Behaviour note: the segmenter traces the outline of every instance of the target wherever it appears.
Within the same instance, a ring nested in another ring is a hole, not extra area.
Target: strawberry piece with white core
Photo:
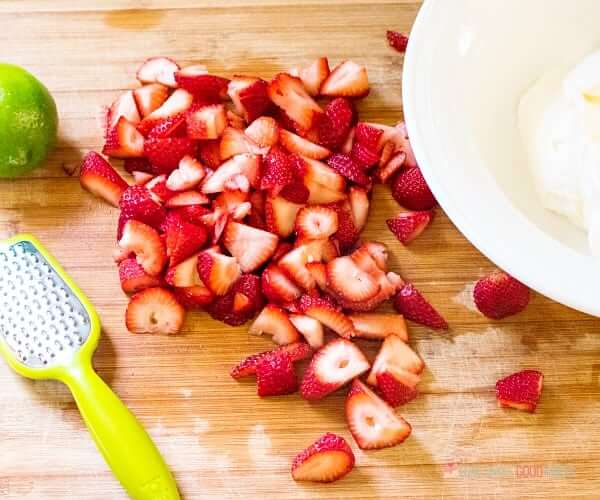
[[[542,373],[536,370],[525,370],[517,372],[497,381],[496,386],[496,396],[499,406],[512,408],[533,413],[536,409],[542,390],[544,377]]]
[[[223,236],[223,244],[231,254],[238,260],[242,272],[252,272],[266,262],[273,254],[277,246],[278,240],[277,236],[269,232],[254,228],[247,225],[231,221],[226,226]]]
[[[179,167],[171,172],[166,182],[166,186],[169,190],[176,191],[187,191],[199,184],[206,175],[205,169],[201,163],[190,155],[185,155],[179,162]]]
[[[292,302],[299,298],[302,294],[301,289],[296,286],[276,264],[270,264],[264,271],[261,278],[263,292],[269,302],[276,304],[284,304]]]
[[[314,143],[304,138],[282,128],[279,133],[279,139],[282,145],[287,151],[313,159],[321,160],[331,155],[331,151],[324,147]]]
[[[367,382],[372,385],[376,385],[376,378],[378,374],[394,368],[405,370],[414,374],[418,375],[424,370],[425,364],[421,358],[398,336],[394,335],[389,335],[384,340],[378,353],[368,377]]]
[[[140,264],[133,258],[127,257],[119,263],[119,277],[122,289],[127,294],[136,293],[147,288],[159,286],[162,282],[158,276],[152,276],[146,273]]]
[[[342,337],[347,338],[351,337],[353,333],[353,325],[349,318],[338,310],[328,301],[322,298],[314,297],[307,295],[303,295],[299,302],[298,307],[301,312],[319,321],[325,326],[329,328]]]
[[[272,102],[280,108],[295,122],[304,130],[309,130],[313,125],[317,117],[323,113],[320,107],[306,91],[300,79],[289,75],[285,73],[280,73],[271,81],[268,87],[268,95]]]
[[[220,253],[214,249],[209,249],[200,253],[198,257],[198,271],[200,278],[207,288],[208,288],[217,296],[225,295],[231,287],[238,279],[241,273],[240,267],[235,258]]]
[[[369,197],[366,189],[356,186],[350,186],[348,193],[348,200],[350,204],[352,219],[355,227],[358,231],[362,231],[366,224],[368,217],[370,205]]]
[[[296,233],[299,237],[304,238],[317,239],[328,238],[334,234],[338,228],[338,216],[336,211],[330,208],[322,206],[309,206],[301,209],[296,216],[295,227]]]
[[[280,196],[270,196],[266,199],[265,206],[265,216],[266,224],[269,230],[283,238],[290,236],[293,233],[297,214],[303,206],[302,204],[294,203]]]
[[[133,90],[133,96],[141,117],[144,118],[160,107],[166,101],[169,96],[169,88],[159,83],[151,83]]]
[[[165,207],[170,208],[186,207],[189,206],[202,205],[210,203],[210,199],[204,194],[194,190],[190,190],[188,191],[176,192],[166,200]]]
[[[260,147],[270,147],[274,145],[279,141],[280,135],[280,127],[274,118],[265,116],[261,116],[252,122],[244,131],[245,135]]]
[[[426,211],[409,211],[400,213],[396,217],[386,220],[386,224],[390,230],[402,244],[408,244],[419,236],[427,227],[433,218],[434,213],[431,209]]]
[[[261,160],[259,156],[252,154],[239,154],[221,164],[213,173],[206,177],[201,187],[202,192],[206,194],[213,194],[221,192],[225,189],[226,183],[238,175],[245,175],[252,185],[255,181],[261,164]]]
[[[326,79],[322,84],[320,90],[321,95],[332,97],[365,97],[369,92],[369,82],[366,67],[352,61],[344,61],[334,68]]]
[[[131,333],[142,334],[140,333],[161,334],[176,334],[181,328],[185,318],[185,310],[181,304],[177,301],[173,293],[163,288],[153,287],[141,291],[132,296],[127,307],[125,318],[127,328]]]
[[[324,330],[322,324],[318,321],[308,316],[299,314],[290,314],[289,319],[296,328],[303,336],[312,349],[318,349],[322,347],[324,343]]]
[[[338,295],[350,301],[365,301],[373,297],[379,292],[381,287],[372,276],[359,268],[350,256],[344,256],[334,259],[328,263],[326,269],[328,286]]]
[[[301,338],[299,333],[290,320],[287,313],[283,309],[271,304],[266,306],[255,320],[248,330],[250,334],[259,335],[265,334],[270,335],[275,343],[282,345],[298,342]]]
[[[114,128],[121,117],[125,118],[130,123],[135,125],[140,122],[141,119],[136,102],[133,91],[126,91],[119,96],[108,109],[106,119],[106,130],[107,132]]]
[[[177,86],[174,75],[179,69],[179,67],[175,61],[166,57],[153,57],[146,60],[138,69],[136,75],[138,80],[143,83],[159,83],[173,88]]]
[[[278,353],[284,353],[290,356],[291,360],[294,362],[309,358],[313,353],[312,349],[304,342],[297,342],[289,344],[283,345],[271,351],[267,351],[251,355],[247,357],[230,370],[231,377],[237,380],[238,379],[250,376],[256,373],[256,368],[260,360],[267,355]]]
[[[82,162],[80,173],[80,183],[82,187],[96,196],[103,199],[116,208],[123,193],[127,188],[128,184],[102,156],[95,152],[91,151],[86,154]]]
[[[227,126],[227,120],[225,107],[221,104],[214,104],[188,110],[186,114],[187,134],[190,138],[202,140],[219,139]]]
[[[376,379],[377,385],[377,391],[383,400],[389,404],[392,408],[396,408],[410,402],[418,396],[418,391],[415,385],[421,380],[419,376],[404,370],[392,368],[378,374]]]
[[[405,320],[402,315],[398,314],[384,313],[359,313],[348,315],[353,324],[354,332],[354,336],[374,340],[381,340],[391,335],[395,335],[402,339],[404,342],[408,342],[408,332]]]
[[[301,80],[305,88],[312,97],[317,96],[323,83],[330,74],[330,70],[328,60],[326,57],[320,57],[307,66],[300,68],[297,75]]]
[[[170,285],[176,287],[183,288],[200,286],[204,286],[199,276],[197,267],[198,267],[198,255],[192,255],[192,256],[169,268],[165,275],[165,281]]]
[[[142,134],[146,135],[158,124],[162,121],[179,115],[184,116],[183,114],[191,107],[194,99],[192,94],[182,89],[176,89],[163,103],[162,105],[143,118],[138,127]]]
[[[293,479],[297,481],[305,481],[327,483],[339,480],[346,475],[353,469],[355,462],[355,457],[348,443],[341,437],[331,433],[327,433],[321,437],[314,443],[297,455],[294,459],[291,470]]]
[[[116,121],[116,123],[107,133],[106,140],[102,152],[108,156],[118,158],[134,158],[143,156],[144,152],[144,139],[137,129],[135,125],[122,116]]]
[[[136,255],[136,260],[148,275],[155,276],[161,273],[167,261],[166,251],[161,238],[155,229],[145,224],[135,220],[128,220],[124,227],[122,236],[119,242],[119,246],[123,249]]]

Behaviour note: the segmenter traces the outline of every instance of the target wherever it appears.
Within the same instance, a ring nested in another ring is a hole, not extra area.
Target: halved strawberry
[[[115,127],[122,116],[129,122],[135,125],[140,122],[140,116],[133,92],[129,90],[123,93],[115,100],[107,111],[106,122],[106,131],[107,133]]]
[[[394,335],[389,335],[384,340],[378,353],[368,377],[367,382],[372,385],[376,385],[376,378],[379,373],[382,373],[392,368],[402,369],[412,373],[418,375],[423,371],[425,364],[421,358],[403,341],[401,337]]]
[[[189,223],[181,217],[171,213],[166,222],[165,235],[166,233],[166,250],[169,257],[171,266],[175,265],[191,256],[202,248],[206,242],[208,236],[207,231],[203,226]],[[193,286],[191,285],[176,285],[179,286]]]
[[[190,138],[204,140],[216,139],[220,137],[227,126],[226,110],[223,104],[213,104],[199,107],[193,107],[186,112],[187,133]]]
[[[302,128],[306,130],[310,129],[318,116],[323,112],[319,105],[315,102],[305,89],[300,79],[289,75],[285,73],[280,73],[271,81],[268,87],[268,95],[272,102],[285,111],[288,116]]]
[[[301,337],[299,333],[293,325],[290,320],[287,313],[282,309],[275,305],[269,304],[262,311],[247,331],[251,334],[260,336],[264,333],[271,335],[274,342],[281,345],[294,343],[299,341]]]
[[[280,196],[267,196],[265,203],[265,219],[268,229],[275,234],[279,235],[280,237],[285,238],[292,234],[297,213],[304,206],[301,204],[293,203]]]
[[[499,406],[514,408],[532,413],[535,412],[542,390],[544,377],[542,373],[536,370],[525,370],[517,372],[497,381],[496,386],[496,396]]]
[[[304,295],[299,299],[298,307],[301,312],[319,321],[325,326],[329,328],[342,337],[351,338],[353,331],[353,325],[349,318],[338,310],[327,300],[322,298],[314,297],[308,295]]]
[[[336,153],[327,160],[327,165],[348,179],[362,186],[369,184],[369,178],[365,172],[365,168],[359,164],[351,157],[340,153]]]
[[[243,378],[252,375],[256,373],[256,368],[261,359],[262,359],[267,355],[284,353],[289,356],[293,362],[299,361],[310,357],[313,353],[312,349],[304,342],[296,342],[290,344],[282,345],[271,351],[267,351],[251,355],[247,357],[230,370],[230,374],[232,378],[237,379]]]
[[[338,228],[338,217],[336,211],[327,207],[316,205],[303,207],[297,214],[295,224],[295,230],[299,238],[319,239],[327,238],[334,234]]]
[[[351,186],[348,193],[348,202],[349,200],[352,215],[352,219],[355,227],[358,231],[362,231],[362,230],[366,224],[368,218],[370,203],[368,193],[364,188],[356,186]]]
[[[328,483],[340,479],[350,472],[354,468],[355,460],[354,455],[348,443],[341,437],[331,433],[327,433],[306,449],[297,455],[294,459],[291,470],[293,479],[297,481],[307,481]]]
[[[169,174],[179,166],[181,160],[186,156],[196,157],[197,143],[188,137],[169,137],[167,138],[148,138],[144,141],[143,148],[144,154],[158,171],[160,174]]]
[[[215,297],[211,291],[203,285],[187,287],[175,288],[174,287],[173,292],[179,303],[187,309],[194,309],[203,308],[212,303]]]
[[[197,100],[202,100],[210,102],[217,101],[226,97],[227,88],[229,80],[225,78],[213,75],[207,74],[206,69],[199,65],[183,67],[182,69],[175,73],[175,79],[179,87],[186,90],[195,96]]]
[[[302,292],[285,274],[276,264],[271,264],[262,272],[262,289],[264,294],[269,302],[277,304],[285,304],[294,301],[300,297]]]
[[[123,291],[128,294],[135,293],[147,288],[160,286],[161,281],[158,276],[152,276],[146,273],[140,264],[136,260],[135,258],[126,258],[119,263],[119,278]]]
[[[387,273],[387,262],[389,255],[386,245],[380,242],[368,241],[363,244],[362,247],[369,255],[373,260],[379,269]]]
[[[119,219],[118,239],[121,237],[122,227],[128,220],[133,219],[137,220],[146,224],[157,230],[161,227],[166,215],[165,211],[153,198],[150,192],[146,187],[140,186],[129,186],[123,193],[119,201],[119,205],[121,212]]]
[[[402,315],[390,313],[365,313],[361,314],[352,314],[347,317],[352,321],[354,328],[354,336],[369,339],[374,339],[381,340],[391,335],[395,335],[402,339],[404,342],[408,342],[408,333],[405,320]]]
[[[165,277],[165,281],[170,285],[176,287],[191,287],[204,286],[199,276],[197,268],[198,259],[198,255],[195,254],[175,265],[171,265],[167,270]]]
[[[138,129],[145,137],[157,125],[165,120],[174,118],[184,113],[189,109],[193,102],[193,95],[182,89],[178,89],[174,91],[162,105],[143,118],[138,125]]]
[[[324,116],[321,116],[316,126],[317,140],[321,145],[330,149],[336,149],[342,146],[346,142],[350,139],[350,144],[347,151],[340,151],[349,155],[351,149],[353,132],[352,125],[354,121],[355,114],[355,110],[352,102],[347,99],[342,97],[338,97],[329,102],[326,106],[324,112]]]
[[[241,273],[240,268],[235,258],[220,253],[214,249],[209,249],[200,253],[198,257],[198,272],[203,283],[217,296],[225,295],[230,288],[238,279]]]
[[[371,275],[361,270],[350,256],[343,256],[332,260],[328,263],[326,268],[328,285],[336,294],[350,301],[365,301],[372,298],[379,292],[381,287]]]
[[[191,207],[197,205],[202,205],[210,203],[210,199],[204,194],[194,190],[189,190],[187,191],[177,192],[170,196],[165,203],[166,208]],[[200,215],[204,215],[207,209],[204,209]],[[191,220],[187,221],[189,222],[198,223]]]
[[[261,116],[255,120],[245,129],[244,134],[260,147],[270,147],[274,145],[279,141],[280,129],[274,118],[266,116]]]
[[[440,330],[448,330],[448,323],[411,283],[405,283],[395,296],[393,302],[395,309],[405,317],[405,318],[433,329]]]
[[[328,149],[323,147],[282,128],[279,133],[279,139],[282,146],[290,152],[294,153],[313,159],[321,160],[328,157],[331,153]]]
[[[141,157],[144,153],[144,138],[138,131],[133,123],[129,122],[125,117],[121,116],[116,123],[107,133],[106,140],[103,148],[102,153],[110,157],[123,158]]]
[[[343,339],[335,339],[315,353],[304,375],[300,389],[301,396],[308,400],[318,400],[340,388],[369,369],[369,363],[358,347],[350,341]]]
[[[169,88],[159,83],[150,83],[133,90],[133,96],[138,109],[142,117],[145,117],[160,107],[166,100],[169,96]]]
[[[226,227],[223,236],[223,244],[227,249],[238,261],[243,272],[252,272],[266,262],[273,254],[277,246],[278,240],[277,236],[269,232],[254,228],[250,226],[236,222],[230,221]]]
[[[226,160],[234,156],[246,153],[262,154],[264,151],[239,129],[233,128],[228,126],[224,130],[221,137],[220,148],[220,154],[221,160]]]
[[[134,171],[132,172],[131,172],[134,180],[134,184],[139,185],[144,185],[146,184],[154,178],[153,174],[145,172],[139,171]]]
[[[383,400],[385,401],[393,408],[406,404],[418,396],[418,391],[415,387],[420,380],[420,377],[411,372],[404,370],[391,367],[385,371],[377,375],[376,379],[377,387],[377,391]]]
[[[398,171],[404,166],[406,159],[406,154],[403,152],[394,153],[388,161],[384,163],[383,160],[386,149],[388,144],[393,147],[393,143],[388,142],[384,148],[380,160],[381,166],[376,169],[375,176],[383,183],[387,183],[397,171]]]
[[[125,321],[127,329],[132,333],[141,334],[141,333],[162,334],[176,334],[181,328],[185,318],[185,310],[177,300],[173,293],[163,288],[153,287],[141,291],[132,296],[127,307],[125,315]]]
[[[166,251],[162,241],[156,230],[149,226],[136,220],[130,220],[124,225],[122,235],[119,241],[119,246],[126,251],[134,253],[137,261],[143,268],[146,273],[152,276],[158,275],[163,269],[167,261]]]
[[[212,245],[217,245],[218,244],[227,224],[229,220],[229,214],[219,207],[217,207],[212,212],[205,215],[201,217],[202,224],[211,230],[212,238]]]
[[[379,449],[395,446],[401,443],[411,434],[412,428],[402,417],[396,415],[393,409],[357,378],[353,383],[346,399],[345,410],[349,428],[359,448],[366,450]]]
[[[320,57],[307,66],[299,69],[297,77],[299,76],[305,88],[311,96],[318,96],[322,83],[328,78],[330,71],[327,57]]]
[[[344,61],[334,68],[322,85],[320,89],[320,94],[325,96],[334,97],[365,97],[369,92],[369,82],[366,67],[352,61]]]
[[[386,220],[387,226],[400,242],[406,245],[419,236],[427,227],[433,218],[434,214],[433,210],[427,210],[425,211],[409,211],[400,213],[396,217]]]
[[[116,207],[118,206],[120,197],[128,186],[128,184],[101,155],[91,150],[84,156],[80,171],[80,184],[85,189]]]
[[[159,83],[173,88],[177,86],[174,75],[179,69],[178,63],[167,57],[153,57],[146,60],[138,69],[136,73],[136,76],[139,81],[143,83]]]
[[[262,190],[269,190],[273,196],[277,196],[284,187],[292,181],[293,175],[292,167],[289,161],[288,154],[281,148],[276,146],[271,148],[263,160],[263,172],[260,186]]]
[[[204,178],[206,173],[204,168],[201,163],[192,156],[186,155],[179,162],[178,168],[177,168],[170,173],[166,183],[167,188],[172,191],[187,191],[194,187]]]
[[[322,162],[305,157],[303,157],[304,162],[305,174],[304,178],[305,182],[313,182],[320,185],[329,190],[341,192],[345,191],[346,185],[344,177],[334,170],[334,169]]]
[[[296,328],[303,336],[312,349],[318,349],[322,347],[324,343],[324,332],[323,325],[317,320],[306,315],[298,314],[290,314],[289,319]]]

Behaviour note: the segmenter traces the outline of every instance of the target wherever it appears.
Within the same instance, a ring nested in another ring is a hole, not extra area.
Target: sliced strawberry
[[[367,185],[369,182],[369,178],[365,172],[364,167],[359,164],[352,158],[341,153],[336,153],[327,160],[327,165],[348,179],[363,186]]]
[[[152,276],[158,275],[163,269],[167,261],[166,251],[159,235],[155,229],[143,223],[136,220],[130,220],[123,226],[123,233],[118,245],[123,249],[136,255],[136,260],[143,268],[146,273]]]
[[[369,369],[369,363],[363,354],[356,345],[346,339],[335,339],[315,353],[304,375],[300,389],[301,396],[308,400],[318,400],[340,388]]]
[[[307,66],[300,69],[297,76],[299,76],[305,88],[312,97],[318,96],[322,83],[328,78],[330,71],[327,57],[320,57]]]
[[[232,378],[237,379],[243,378],[252,375],[256,373],[256,368],[260,360],[264,358],[267,355],[284,353],[289,356],[293,362],[296,362],[310,357],[313,353],[312,349],[304,342],[296,342],[290,344],[282,345],[271,351],[267,351],[251,355],[243,360],[230,370],[230,374]]]
[[[278,353],[276,354],[266,354],[258,363],[256,369],[257,393],[259,397],[275,396],[282,395],[291,394],[297,391],[298,387],[298,383],[291,358],[287,353]]]
[[[324,330],[322,324],[317,320],[306,315],[298,314],[292,314],[288,317],[292,323],[303,336],[312,349],[320,349],[324,343]]]
[[[403,152],[394,153],[392,157],[385,164],[383,161],[384,155],[386,151],[388,144],[393,147],[393,143],[389,142],[384,147],[380,160],[381,166],[376,170],[375,175],[382,183],[387,183],[392,177],[396,173],[404,166],[406,159],[406,154]]]
[[[350,151],[352,143],[351,131],[355,113],[354,107],[351,101],[342,97],[338,97],[327,104],[324,111],[324,115],[319,120],[316,127],[318,139],[318,142],[323,146],[330,149],[336,149],[342,146],[350,137],[350,147],[348,151],[341,151],[347,155]]]
[[[366,450],[379,449],[395,446],[401,443],[411,434],[412,428],[402,417],[396,415],[393,409],[357,378],[353,383],[346,399],[345,410],[349,428],[359,448]]]
[[[329,206],[336,210],[338,215],[338,229],[335,236],[338,241],[340,246],[340,250],[344,253],[353,248],[360,236],[360,232],[354,224],[354,220],[350,205],[345,202],[340,202]]]
[[[268,230],[281,237],[285,238],[292,234],[297,213],[304,206],[301,204],[293,203],[280,196],[268,196],[265,202],[265,218]]]
[[[310,196],[310,192],[301,179],[293,178],[291,182],[284,186],[279,195],[286,200],[296,204],[304,204],[308,202]]]
[[[386,220],[386,224],[390,230],[402,244],[408,244],[420,235],[430,223],[435,213],[431,210],[425,211],[409,211],[400,213],[396,217]]]
[[[238,326],[246,322],[251,319],[263,308],[264,300],[259,277],[251,274],[243,274],[225,295],[217,298],[208,308],[208,312],[213,318],[232,326]]]
[[[304,88],[300,79],[281,72],[271,81],[268,87],[268,95],[272,102],[285,111],[288,116],[302,128],[306,130],[310,129],[318,116],[322,113],[321,109]]]
[[[123,193],[119,201],[119,206],[121,210],[119,221],[119,228],[118,237],[120,238],[122,227],[128,220],[134,219],[144,223],[155,229],[159,229],[165,218],[166,214],[165,210],[154,200],[150,192],[144,186],[129,186]]]
[[[180,159],[178,167],[170,173],[165,186],[171,191],[186,191],[196,186],[206,175],[206,171],[200,162],[191,156],[187,155]]]
[[[272,147],[264,158],[263,163],[263,173],[261,181],[261,190],[270,190],[272,195],[277,196],[284,187],[292,181],[293,175],[292,168],[289,161],[287,153],[282,149],[278,147]]]
[[[201,205],[210,203],[210,199],[204,194],[194,190],[190,190],[188,191],[176,192],[164,203],[166,208],[191,207],[197,205]],[[201,215],[204,215],[207,211],[207,209],[203,209]]]
[[[139,81],[143,83],[160,83],[169,87],[176,87],[177,85],[174,75],[180,69],[176,62],[169,58],[165,57],[153,57],[146,60],[138,69],[136,73],[136,76]]]
[[[215,245],[219,242],[222,235],[229,220],[229,214],[220,208],[216,208],[213,212],[206,215],[202,217],[202,224],[211,229],[212,237],[212,244]]]
[[[181,117],[189,109],[193,102],[193,95],[182,89],[178,89],[174,91],[162,105],[143,118],[143,119],[138,125],[138,130],[146,137],[152,129],[160,123],[172,118],[174,121],[176,117]]]
[[[201,141],[198,146],[199,157],[203,164],[210,168],[214,170],[219,167],[221,163],[220,152],[220,140],[208,140],[206,141]]]
[[[354,332],[354,336],[369,339],[374,339],[381,340],[390,335],[395,335],[402,339],[404,342],[408,342],[408,333],[405,320],[402,315],[389,313],[365,313],[361,314],[352,314],[347,317],[353,322]]]
[[[127,307],[125,315],[125,321],[127,329],[132,333],[173,334],[177,333],[182,327],[185,317],[185,310],[182,305],[178,302],[173,293],[163,288],[153,287],[141,291],[132,296]]]
[[[535,412],[542,390],[544,377],[542,373],[536,370],[525,370],[517,372],[497,381],[496,386],[496,396],[499,406],[514,408],[532,413]]]
[[[153,174],[147,173],[148,172],[137,171],[133,171],[132,174],[134,180],[134,184],[139,185],[144,185],[146,184],[154,178]]]
[[[271,264],[263,271],[262,278],[262,289],[268,301],[275,304],[283,304],[295,301],[301,296],[302,292],[286,275],[277,265]]]
[[[141,117],[145,117],[161,106],[165,102],[169,95],[169,88],[159,83],[150,83],[133,90],[133,96]]]
[[[365,97],[369,92],[369,82],[366,68],[362,65],[356,63],[352,61],[344,61],[334,68],[328,77],[323,83],[320,90],[321,95],[332,97],[356,97],[354,98]]]
[[[355,128],[355,143],[361,144],[367,149],[375,153],[379,152],[380,146],[380,140],[383,134],[383,130],[366,122],[358,122]]]
[[[393,335],[388,335],[384,340],[374,362],[366,382],[372,385],[376,385],[376,379],[377,375],[393,368],[401,369],[409,372],[418,375],[422,372],[425,366],[423,361],[399,336]]]
[[[313,239],[327,238],[334,234],[338,228],[338,220],[337,213],[334,209],[317,205],[303,207],[298,213],[296,217],[295,228],[298,237]]]
[[[360,269],[352,258],[348,256],[339,257],[329,262],[326,269],[328,286],[339,296],[351,301],[365,301],[375,296],[380,290],[380,286],[372,276]]]
[[[352,219],[355,227],[359,232],[362,231],[366,224],[368,218],[370,203],[367,191],[363,188],[356,186],[351,186],[348,193],[348,200],[350,204]]]
[[[409,210],[422,211],[434,208],[437,202],[429,188],[418,166],[403,169],[397,174],[392,184],[392,196],[400,205]]]
[[[228,87],[228,94],[232,100],[238,113],[249,123],[261,116],[267,113],[272,105],[268,95],[268,84],[263,80],[253,77],[237,76],[233,78]]]
[[[319,321],[325,326],[329,328],[342,337],[348,338],[352,336],[353,330],[352,322],[341,312],[332,306],[330,302],[322,298],[314,297],[308,295],[304,295],[300,298],[298,306],[301,312]]]
[[[307,270],[309,271],[313,278],[316,284],[322,291],[329,292],[327,277],[326,264],[322,262],[308,262],[306,265]]]
[[[272,257],[271,261],[275,263],[279,261],[282,257],[294,248],[292,244],[288,242],[284,241],[280,241]]]
[[[225,184],[239,174],[245,175],[253,186],[261,166],[261,160],[259,156],[251,154],[240,154],[221,164],[211,175],[207,176],[202,185],[202,193],[211,194],[222,192],[225,188]]]
[[[140,122],[140,115],[134,97],[133,91],[126,91],[119,96],[111,105],[107,112],[106,121],[106,132],[112,130],[117,124],[121,117],[125,118],[130,123],[135,125]]]
[[[240,206],[248,202],[248,193],[240,190],[232,190],[226,189],[222,193],[217,196],[213,203],[213,207],[215,208],[231,214],[235,213]],[[251,208],[250,202],[248,205]],[[241,177],[245,179],[242,175]]]
[[[227,126],[227,120],[225,107],[221,104],[213,104],[196,108],[192,108],[186,113],[187,133],[190,138],[194,139],[207,140],[216,139],[220,137]]]
[[[380,156],[379,160],[378,165],[380,169],[386,165],[391,160],[395,153],[395,144],[391,141],[386,141],[381,148]],[[400,152],[400,153],[404,154],[406,153]]]
[[[187,127],[185,119],[185,113],[181,113],[170,117],[158,120],[145,136],[148,138],[156,138],[181,137],[185,137],[187,133]]]
[[[348,133],[345,140],[344,141],[339,148],[340,152],[347,155],[351,155],[352,148],[354,140],[355,131],[355,127],[352,127]],[[340,99],[344,99],[342,98],[338,98],[335,100]],[[392,147],[393,149],[393,144]]]
[[[196,253],[179,263],[168,268],[165,276],[165,280],[170,286],[186,288],[189,287],[204,286],[200,278],[197,269],[198,257]]]
[[[80,184],[85,189],[116,207],[118,206],[120,197],[127,188],[128,184],[101,155],[95,152],[91,151],[84,156],[80,171]]]
[[[221,160],[226,160],[234,156],[246,153],[260,154],[264,152],[264,151],[240,130],[230,127],[226,127],[222,133],[220,145],[220,152]]]
[[[279,133],[279,139],[282,146],[290,152],[298,154],[309,158],[318,160],[326,158],[332,153],[327,149],[282,128]]]
[[[305,182],[313,182],[320,185],[329,190],[341,192],[345,191],[346,185],[345,178],[332,168],[324,163],[309,158],[303,157],[305,165],[305,174],[304,178]]]
[[[297,284],[307,291],[313,289],[316,284],[311,274],[305,266],[309,262],[309,258],[306,246],[302,245],[289,252],[280,259],[278,263],[281,270]]]
[[[137,262],[135,258],[126,258],[119,263],[119,277],[122,289],[126,294],[136,293],[144,289],[152,287],[160,286],[161,281],[159,277],[155,276],[151,276],[145,272],[141,265]]]
[[[389,45],[397,51],[401,53],[405,53],[408,43],[409,39],[407,35],[396,31],[386,30],[386,36]]]
[[[345,199],[347,195],[343,192],[329,189],[323,185],[316,182],[313,180],[304,178],[304,184],[309,194],[307,203],[312,204],[325,204],[334,203]]]
[[[203,224],[203,219],[206,215],[211,213],[210,209],[206,207],[196,204],[188,205],[172,208],[171,212],[176,214],[182,217],[186,221],[194,224],[201,225]],[[186,193],[182,193],[180,196]]]
[[[211,291],[203,285],[178,288],[174,288],[173,292],[179,303],[187,309],[194,309],[203,308],[212,303],[215,297]]]
[[[356,141],[354,141],[350,155],[354,161],[364,169],[368,169],[380,161],[380,155],[372,150],[369,149],[362,144]]]
[[[213,101],[217,101],[226,97],[227,87],[230,80],[217,76],[207,74],[204,67],[204,73],[201,65],[185,67],[175,73],[175,79],[179,87],[184,89],[191,93],[199,100],[204,100],[209,102]]]
[[[202,226],[189,223],[182,218],[171,213],[166,224],[166,250],[169,257],[171,266],[175,265],[193,255],[203,247],[207,240],[208,235],[206,229]],[[191,285],[175,285],[178,286],[193,286]]]
[[[269,232],[254,228],[244,224],[230,221],[227,225],[223,237],[223,243],[225,247],[238,261],[242,272],[252,272],[266,262],[273,254],[277,246],[278,240],[277,236]]]
[[[373,260],[379,269],[387,273],[387,262],[389,255],[386,245],[382,243],[370,241],[371,242],[366,242],[361,246],[368,254]]]
[[[125,117],[121,116],[116,123],[107,133],[106,140],[103,148],[102,153],[110,157],[123,158],[141,157],[144,153],[144,138],[138,131],[133,123],[129,122]]]
[[[293,479],[296,481],[306,481],[327,483],[336,481],[340,479],[350,472],[353,468],[355,463],[355,457],[348,443],[341,437],[331,433],[327,433],[321,437],[314,443],[295,457],[291,469]]]
[[[169,174],[179,166],[181,160],[186,156],[196,157],[197,143],[191,139],[184,137],[170,137],[168,138],[147,138],[144,142],[143,146],[144,154],[158,171],[162,174]]]
[[[209,249],[200,253],[198,257],[198,272],[203,283],[217,296],[225,295],[231,287],[238,279],[241,273],[240,268],[235,258],[224,255],[213,249]]]
[[[406,283],[399,291],[396,295],[393,302],[395,308],[399,313],[403,314],[405,318],[433,329],[444,330],[448,330],[448,323],[421,294],[411,283]]]
[[[388,370],[378,374],[376,379],[377,387],[377,391],[383,400],[389,404],[393,408],[406,404],[418,396],[416,385],[421,377],[405,370],[392,368]]]
[[[250,334],[261,335],[264,333],[271,335],[274,342],[280,345],[291,344],[300,340],[300,335],[289,319],[287,313],[282,309],[274,305],[270,304],[266,306],[255,320],[248,330]]]
[[[255,120],[246,128],[244,134],[260,147],[270,147],[276,144],[279,140],[280,129],[274,118],[266,116],[261,116]]]

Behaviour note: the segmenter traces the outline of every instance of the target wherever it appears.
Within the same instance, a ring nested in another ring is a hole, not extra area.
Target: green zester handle
[[[90,362],[81,362],[70,368],[62,378],[71,391],[83,418],[97,445],[111,469],[131,498],[135,500],[179,500],[180,497],[173,477],[154,443],[137,419],[93,369]]]

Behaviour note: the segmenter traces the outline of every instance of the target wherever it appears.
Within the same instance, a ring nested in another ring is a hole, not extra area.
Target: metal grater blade
[[[70,288],[33,244],[27,240],[0,247],[0,336],[19,361],[30,368],[46,368],[68,362],[85,342],[90,334],[90,317],[80,300],[72,293]]]

